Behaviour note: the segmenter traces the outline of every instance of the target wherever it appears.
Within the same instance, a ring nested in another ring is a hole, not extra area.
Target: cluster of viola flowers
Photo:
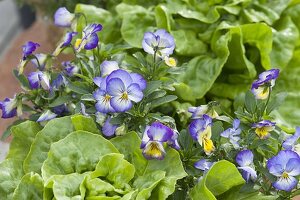
[[[282,144],[283,149],[275,156],[267,160],[266,166],[270,174],[271,174],[277,177],[276,181],[271,184],[278,190],[289,191],[293,190],[297,186],[298,180],[294,177],[300,175],[300,144],[296,144],[300,136],[300,127],[297,126],[295,134],[287,137]],[[215,149],[211,136],[212,119],[217,118],[218,120],[218,115],[212,106],[204,105],[197,107],[191,107],[188,111],[192,113],[192,118],[193,120],[189,126],[189,131],[193,139],[199,142],[200,145],[203,146],[204,152],[208,155],[212,155]],[[241,139],[240,135],[242,131],[240,127],[241,120],[235,118],[233,121],[232,127],[220,133],[220,136],[228,139],[231,144],[238,152],[235,159],[238,166],[237,168],[240,169],[243,177],[247,182],[255,182],[257,179],[257,174],[253,160],[254,160],[254,153],[246,147],[240,146],[239,142]],[[260,74],[258,79],[253,82],[251,90],[255,97],[262,100],[270,98],[270,93],[279,74],[279,69],[271,69]],[[251,124],[251,127],[255,132],[259,139],[268,139],[270,132],[275,129],[275,123],[268,120],[261,120],[261,121]],[[205,173],[215,163],[207,159],[202,159],[193,164],[196,168],[201,170]]]
[[[112,116],[119,113],[124,113],[130,110],[134,104],[141,102],[145,96],[143,92],[147,86],[147,82],[143,76],[137,73],[127,71],[120,68],[118,62],[111,60],[105,60],[100,65],[100,76],[94,77],[93,82],[97,87],[93,94],[96,111],[105,118],[102,128],[103,134],[107,137],[111,137],[118,134],[118,130],[122,129],[121,125],[111,124]],[[36,67],[36,71],[30,73],[27,77],[31,90],[39,89],[47,92],[50,94],[68,85],[68,81],[66,77],[71,77],[80,72],[80,68],[69,61],[63,62],[64,71],[60,73],[51,81],[51,68],[47,67],[47,60],[60,54],[65,48],[70,47],[73,49],[75,54],[83,50],[90,50],[98,48],[99,39],[97,33],[102,30],[102,24],[89,24],[83,29],[81,38],[76,38],[72,45],[72,40],[80,34],[73,31],[67,32],[65,36],[61,42],[51,55],[39,54],[32,54],[40,45],[31,41],[26,43],[23,47],[23,54],[18,73],[22,74],[25,66],[30,60]],[[277,155],[267,160],[266,166],[271,174],[279,178],[272,185],[279,190],[290,191],[296,187],[298,182],[295,177],[300,175],[300,145],[296,143],[300,137],[300,127],[298,127],[295,134],[286,138],[282,145],[283,149]],[[166,154],[165,147],[168,145],[177,150],[181,149],[178,140],[179,133],[175,128],[170,128],[169,126],[158,121],[154,121],[145,127],[140,147],[145,158],[162,160]],[[202,146],[204,151],[207,156],[215,154],[216,148],[212,139],[212,126],[215,120],[223,120],[214,109],[212,104],[195,107],[191,107],[187,110],[192,114],[192,120],[188,127],[189,132],[192,138]],[[253,162],[254,158],[253,152],[240,144],[242,130],[240,127],[241,119],[234,119],[231,128],[219,133],[221,137],[226,138],[229,142],[238,152],[236,156],[236,163],[241,171],[243,177],[247,182],[251,181],[255,182],[258,176]],[[142,44],[144,51],[153,56],[155,63],[157,59],[164,60],[167,65],[172,67],[176,66],[176,60],[171,57],[175,48],[175,43],[174,38],[165,30],[161,29],[154,32],[145,32]],[[271,69],[260,74],[257,80],[253,82],[251,90],[256,99],[265,100],[269,100],[272,89],[279,74],[279,69]],[[11,99],[7,98],[0,103],[0,107],[2,110],[2,118],[8,118],[23,114],[19,105],[22,104],[22,98],[15,97]],[[268,139],[270,132],[275,129],[275,123],[266,119],[262,119],[250,125],[253,129],[259,139]],[[69,12],[66,8],[60,8],[55,12],[54,21],[57,26],[66,27],[71,27],[78,16]],[[56,117],[66,110],[66,106],[63,104],[41,114],[37,121],[39,122],[49,120]],[[195,168],[199,169],[205,172],[213,165],[214,161],[209,159],[201,159],[194,164]],[[84,104],[81,104],[81,112],[86,115]]]

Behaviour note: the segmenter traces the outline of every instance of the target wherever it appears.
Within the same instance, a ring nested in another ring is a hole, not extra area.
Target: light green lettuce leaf
[[[169,12],[167,7],[164,5],[157,5],[155,8],[155,16],[156,24],[158,28],[162,28],[170,32],[171,30],[171,24],[172,16]]]
[[[86,131],[97,134],[100,134],[100,131],[93,119],[89,116],[78,115],[74,115],[70,117],[75,130],[77,131],[80,130]]]
[[[22,167],[22,160],[12,159],[7,159],[0,163],[0,197],[7,200],[11,200],[13,196],[13,193],[15,189],[18,185],[21,179],[24,174]]]
[[[101,136],[84,131],[75,131],[66,137],[51,145],[47,158],[44,162],[42,168],[42,176],[44,180],[46,185],[51,177],[51,176],[56,175],[62,175],[74,173],[82,173],[88,171],[93,171],[98,163],[100,157],[109,153],[118,153],[118,150],[107,140]]]
[[[192,199],[197,199],[200,195],[204,195],[208,199],[217,199],[213,196],[217,196],[224,193],[234,187],[237,186],[244,184],[245,182],[235,165],[225,160],[221,160],[214,164],[211,168],[195,187],[190,191],[190,195]]]
[[[64,117],[60,118],[54,119],[48,122],[45,126],[37,135],[33,142],[29,152],[25,160],[24,161],[24,169],[25,173],[34,172],[41,174],[41,168],[44,161],[46,160],[48,152],[50,149],[51,144],[57,141],[58,141],[66,136],[74,130],[70,117]]]
[[[17,187],[16,188],[13,194],[13,198],[14,200],[29,199],[43,199],[43,195],[44,189],[43,181],[39,174],[33,173],[28,173],[22,177],[21,181]]]
[[[17,159],[24,160],[28,153],[30,149],[30,147],[36,135],[42,128],[38,123],[31,121],[26,121],[22,123],[12,127],[11,131],[14,138],[10,144],[10,148],[8,154],[6,158]]]

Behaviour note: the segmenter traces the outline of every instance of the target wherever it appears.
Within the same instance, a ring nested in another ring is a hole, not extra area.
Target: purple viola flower
[[[60,74],[52,81],[51,88],[54,90],[58,90],[62,87],[67,85],[67,81],[65,77],[61,74]]]
[[[233,127],[231,128],[229,128],[221,133],[220,135],[223,137],[228,138],[230,142],[234,147],[235,149],[239,148],[239,144],[238,142],[240,139],[239,134],[240,136],[241,131],[240,127],[239,129],[240,121],[239,119],[234,119],[233,123]]]
[[[70,45],[73,38],[75,36],[79,33],[75,32],[67,32],[65,36],[62,44],[61,47],[65,47]]]
[[[239,166],[238,169],[242,170],[242,175],[244,179],[248,182],[250,181],[248,180],[252,180],[253,182],[257,179],[257,175],[254,167],[253,160],[254,156],[252,152],[249,150],[243,150],[239,152],[236,157],[236,161]]]
[[[144,37],[142,42],[142,46],[145,52],[149,53],[149,54],[153,55],[156,53],[159,57],[163,58],[172,54],[175,48],[175,42],[173,36],[169,34],[166,30],[162,29],[160,29],[153,33],[151,32],[146,32],[144,35]]]
[[[275,124],[277,123],[273,122],[272,122],[268,120],[262,120],[262,121],[255,123],[252,124],[252,128],[255,128],[255,132],[260,139],[264,139],[268,137],[270,132],[274,130],[275,128]]]
[[[167,142],[172,138],[173,132],[168,126],[166,126],[159,122],[155,122],[150,125],[152,126],[147,126],[145,130],[140,148],[143,149],[143,154],[146,159],[155,159],[162,160],[164,157],[166,153],[164,149],[163,144],[165,142]]]
[[[194,163],[194,167],[203,171],[206,172],[211,168],[214,163],[215,162],[211,162],[206,159],[200,159],[200,160]]]
[[[180,146],[178,142],[178,136],[179,134],[177,130],[173,130],[172,129],[173,133],[170,140],[167,141],[168,145],[173,148],[177,150],[180,150]]]
[[[103,61],[100,65],[101,76],[103,77],[108,75],[112,73],[110,72],[112,72],[119,69],[118,63],[115,61],[110,61],[104,60],[106,61]]]
[[[93,94],[94,97],[97,102],[95,106],[97,111],[103,113],[115,112],[114,108],[112,107],[110,102],[112,97],[111,95],[107,93],[106,88],[106,81],[107,77],[96,77],[94,78],[94,82],[99,88]]]
[[[42,88],[46,90],[50,90],[50,79],[48,74],[44,72],[38,71],[34,72],[31,72],[28,76],[28,80],[31,88],[33,89],[37,89],[42,87]]]
[[[108,76],[107,75],[106,84],[107,93],[111,96],[110,103],[116,112],[123,112],[127,111],[131,108],[133,104],[132,101],[136,103],[141,101],[143,97],[143,93],[141,88],[139,84],[134,82],[129,73],[123,70],[119,69],[114,71]]]
[[[65,102],[64,104],[62,104],[58,106],[53,107],[51,110],[52,112],[60,116],[64,115],[64,114],[69,112],[68,108]]]
[[[33,41],[28,41],[27,43],[22,46],[23,52],[23,60],[27,60],[25,59],[35,51],[37,47],[39,47],[41,46],[37,43],[31,42]]]
[[[272,184],[273,186],[274,187],[278,190],[290,191],[297,186],[298,180],[294,177],[300,175],[300,157],[296,152],[289,150],[282,150],[275,156],[271,158],[267,161],[267,167],[270,173],[275,176],[278,177],[277,181]]]
[[[139,85],[141,90],[142,90],[146,89],[147,85],[147,83],[143,76],[137,73],[130,73],[130,77],[132,78],[134,84],[135,83]]]
[[[107,137],[111,137],[115,135],[116,131],[116,130],[118,127],[118,125],[114,125],[110,123],[111,119],[111,117],[108,117],[104,124],[102,128],[102,133]]]
[[[295,145],[300,137],[300,127],[296,127],[296,132],[294,134],[290,136],[283,142],[282,147],[287,150],[294,150],[295,146]]]
[[[4,101],[0,101],[0,108],[2,111],[2,118],[11,118],[17,115],[17,101],[15,96],[14,98],[10,99],[12,98],[5,98]]]
[[[279,69],[271,69],[260,74],[258,79],[253,82],[252,85],[251,90],[254,95],[255,95],[256,99],[267,99],[272,88],[275,84],[275,81],[278,77],[279,73]]]
[[[41,115],[38,119],[37,122],[47,121],[55,118],[56,116],[57,118],[57,114],[56,114],[49,110],[48,110],[43,113]]]
[[[79,51],[83,48],[87,50],[90,50],[96,48],[98,45],[99,39],[97,33],[98,32],[102,30],[102,25],[100,24],[91,24],[84,28],[83,33],[82,39],[77,39],[75,43],[75,48],[78,52]]]
[[[35,67],[41,69],[39,70],[43,70],[45,67],[48,56],[49,55],[45,54],[39,53],[40,54],[35,54],[36,59],[32,59],[31,61],[34,65]]]
[[[61,7],[55,12],[54,17],[54,23],[56,26],[65,27],[70,27],[74,18],[75,18],[75,15],[71,13],[64,7]]]
[[[202,118],[193,120],[189,126],[189,131],[192,137],[196,142],[197,140],[202,147],[203,145],[204,151],[207,155],[210,155],[215,149],[214,145],[211,139],[211,135],[212,118],[205,114],[204,114]]]
[[[194,107],[190,107],[188,108],[188,112],[192,113],[192,115],[191,119],[196,119],[203,118],[201,117],[205,114],[211,117],[211,118],[215,118],[218,117],[218,113],[214,110],[213,106],[205,105],[200,105],[202,106]]]
[[[64,61],[66,62],[62,62],[63,67],[64,65],[64,70],[68,77],[69,75],[70,77],[74,75],[76,73],[78,73],[79,69],[78,67],[74,65],[69,61]]]

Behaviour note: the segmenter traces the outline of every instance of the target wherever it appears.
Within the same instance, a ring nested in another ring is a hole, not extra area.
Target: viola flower
[[[140,148],[144,149],[143,150],[143,154],[146,159],[157,159],[162,160],[164,157],[166,153],[163,146],[163,143],[168,141],[172,138],[173,132],[168,126],[166,126],[159,122],[155,122],[150,125],[152,126],[147,126],[145,130]]]
[[[69,112],[68,108],[65,102],[64,104],[62,104],[58,106],[53,107],[51,110],[51,111],[60,116],[62,116],[64,114]]]
[[[23,60],[26,60],[28,56],[32,54],[36,49],[38,47],[39,47],[41,46],[37,43],[31,42],[33,41],[28,41],[27,43],[22,46],[23,52]]]
[[[172,57],[165,56],[164,59],[164,60],[167,66],[168,65],[170,67],[176,67],[177,63],[175,59]]]
[[[56,90],[58,90],[62,87],[67,85],[67,82],[65,77],[61,74],[60,74],[56,77],[57,78],[53,80],[51,85],[51,89]]]
[[[239,152],[236,157],[236,161],[239,166],[237,168],[242,170],[242,176],[248,183],[250,179],[251,180],[254,182],[257,178],[257,175],[254,167],[253,160],[254,156],[252,152],[249,150],[243,150]]]
[[[74,18],[75,18],[75,15],[71,13],[64,7],[61,7],[55,12],[54,17],[54,23],[56,26],[65,27],[70,27]]]
[[[173,36],[169,34],[166,30],[162,29],[160,29],[153,33],[151,32],[146,32],[144,35],[143,41],[142,42],[142,46],[145,52],[150,53],[148,54],[154,55],[156,52],[158,56],[163,58],[172,54],[175,48],[175,42]]]
[[[258,80],[255,80],[252,84],[251,90],[254,95],[255,95],[256,99],[267,99],[272,88],[275,84],[275,80],[276,80],[279,74],[279,69],[271,69],[260,74]]]
[[[55,118],[56,116],[57,118],[57,114],[56,114],[49,110],[47,110],[43,113],[42,114],[38,119],[37,122],[47,121]]]
[[[289,150],[282,150],[275,156],[271,158],[267,161],[267,167],[270,173],[278,178],[276,182],[272,183],[273,187],[274,187],[278,190],[290,191],[297,186],[298,180],[294,177],[300,175],[300,157],[296,152]]]
[[[118,63],[115,61],[110,61],[104,60],[106,61],[103,61],[100,65],[101,76],[103,77],[108,75],[112,73],[110,72],[112,72],[119,69]]]
[[[217,112],[214,109],[212,105],[201,105],[197,107],[190,107],[188,108],[188,112],[192,113],[192,115],[191,119],[197,119],[202,118],[204,114],[205,114],[211,117],[211,118],[215,118],[219,116]]]
[[[189,126],[189,131],[193,139],[199,142],[199,143],[202,147],[203,145],[204,151],[207,155],[210,155],[215,149],[214,145],[211,139],[211,132],[212,118],[205,114],[204,114],[202,118],[193,120]]]
[[[65,35],[65,36],[62,42],[60,42],[60,43],[55,50],[52,55],[55,56],[56,56],[60,53],[61,53],[64,48],[69,46],[71,44],[73,37],[77,35],[79,33],[75,32],[67,32]]]
[[[180,150],[180,146],[178,142],[178,136],[179,134],[177,130],[172,130],[173,132],[171,139],[167,141],[168,145],[173,148],[177,150]]]
[[[203,171],[206,172],[211,168],[214,163],[215,162],[210,162],[206,159],[202,159],[194,163],[194,167]]]
[[[111,117],[108,117],[104,124],[102,128],[102,133],[107,137],[111,137],[115,135],[116,131],[116,129],[119,127],[116,125],[114,125],[110,123],[111,119]]]
[[[282,147],[287,150],[293,150],[295,149],[295,145],[300,137],[300,127],[296,127],[296,132],[294,134],[290,136],[283,142]]]
[[[110,103],[116,112],[124,112],[132,108],[133,103],[132,102],[136,103],[141,101],[143,97],[143,93],[141,88],[139,84],[133,81],[133,80],[129,73],[123,70],[119,69],[114,71],[108,76],[107,77],[106,81],[107,83],[106,87],[108,95],[110,95],[111,96]]]
[[[277,123],[273,122],[272,122],[268,120],[263,120],[257,123],[253,123],[252,125],[252,128],[255,128],[255,132],[260,139],[264,139],[268,137],[270,132],[274,130],[275,128],[275,124]]]
[[[78,52],[83,48],[87,50],[90,50],[96,48],[98,45],[99,39],[97,33],[98,32],[102,30],[102,25],[100,24],[91,24],[84,28],[83,33],[82,39],[77,39],[74,46],[75,46],[75,48]]]
[[[28,76],[28,80],[31,88],[33,89],[37,89],[42,87],[45,90],[50,90],[50,79],[48,74],[44,72],[38,71],[34,72],[31,72]]]
[[[62,62],[63,67],[64,65],[64,70],[68,77],[69,75],[70,77],[77,73],[78,73],[79,69],[78,67],[74,65],[69,61],[64,61],[66,62]]]
[[[40,53],[39,54],[35,54],[36,59],[31,59],[31,61],[34,65],[35,67],[41,69],[39,70],[43,70],[45,67],[48,56],[48,55]]]
[[[111,95],[107,93],[106,88],[106,81],[107,77],[103,78],[104,77],[96,77],[95,79],[94,77],[94,82],[99,88],[93,94],[93,96],[97,102],[95,106],[97,111],[103,113],[115,112],[115,109],[112,107],[110,102],[112,97]]]
[[[231,128],[229,128],[221,133],[220,135],[223,137],[228,138],[230,142],[234,147],[235,149],[239,148],[239,144],[238,142],[240,139],[239,134],[240,136],[241,131],[240,127],[239,129],[240,121],[239,119],[234,119],[233,123],[233,127]]]
[[[16,95],[15,97],[11,99],[12,98],[5,98],[4,101],[0,101],[0,108],[2,111],[2,118],[11,118],[17,115],[17,102]]]

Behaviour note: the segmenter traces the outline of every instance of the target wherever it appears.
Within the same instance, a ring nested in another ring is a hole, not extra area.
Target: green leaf
[[[30,121],[26,121],[22,123],[12,127],[11,130],[14,137],[10,145],[10,148],[8,154],[6,158],[17,159],[24,160],[26,157],[30,149],[30,147],[37,133],[42,129],[40,125],[38,123]]]
[[[1,198],[8,200],[11,200],[13,196],[13,193],[15,189],[18,185],[21,179],[24,174],[22,167],[22,160],[12,159],[7,159],[0,163],[0,194]]]
[[[277,30],[273,30],[273,43],[272,50],[270,56],[272,64],[272,67],[281,69],[285,68],[293,56],[293,52],[299,38],[299,32],[296,26],[290,18],[291,17],[283,17],[276,23],[274,28]]]
[[[16,69],[14,69],[13,72],[14,75],[21,85],[21,87],[25,89],[29,89],[30,87],[27,77],[23,74],[19,74],[19,71]]]
[[[74,173],[82,173],[86,171],[90,171],[94,170],[98,162],[100,157],[108,153],[118,153],[118,150],[107,140],[101,136],[93,134],[89,132],[83,131],[75,131],[57,142],[52,144],[50,150],[49,150],[47,159],[44,162],[42,168],[42,176],[46,183],[47,184],[52,175],[62,175]]]
[[[92,92],[89,88],[89,85],[86,83],[85,82],[81,82],[77,81],[78,82],[69,82],[67,85],[68,88],[74,92],[80,94],[90,94]]]
[[[21,181],[15,190],[13,194],[13,198],[14,200],[29,199],[43,199],[43,195],[44,189],[43,181],[39,174],[32,173],[28,173],[22,177]]]
[[[97,126],[95,122],[92,117],[88,116],[78,115],[74,115],[70,117],[75,130],[77,131],[80,130],[86,131],[97,134],[100,134],[100,131]]]
[[[168,96],[161,97],[156,99],[151,102],[151,108],[154,108],[159,106],[173,101],[177,99],[177,96],[173,95],[166,95]]]
[[[225,192],[231,188],[235,186],[241,185],[245,183],[245,182],[235,165],[225,160],[221,160],[213,165],[213,166],[208,172],[206,176],[206,185],[209,190],[216,196],[221,194]]]
[[[181,30],[173,31],[171,33],[174,37],[176,46],[175,50],[178,55],[190,56],[194,56],[206,53],[207,51],[207,45],[199,39],[196,37],[196,33],[192,31],[179,29]]]
[[[191,190],[190,195],[192,199],[196,199],[201,195],[205,196],[208,199],[217,199],[213,196],[217,196],[224,193],[233,187],[241,185],[245,183],[244,179],[242,177],[234,164],[230,163],[230,162],[225,160],[221,160],[214,164],[211,168],[199,183]]]
[[[288,94],[286,92],[282,92],[277,94],[273,97],[272,97],[268,104],[266,109],[266,113],[269,114],[274,110],[278,108],[279,106],[283,104]]]
[[[240,84],[236,85],[232,84],[215,82],[211,89],[210,88],[209,94],[219,97],[230,98],[228,99],[233,99],[243,92],[249,88],[249,85],[247,84]]]
[[[31,172],[35,172],[40,174],[42,165],[45,160],[46,160],[48,152],[50,148],[50,145],[55,142],[58,141],[66,136],[74,130],[70,117],[63,117],[61,118],[54,119],[50,121],[46,124],[46,125],[36,136],[36,137],[33,142],[29,152],[25,160],[24,161],[24,170],[26,173]]]
[[[245,107],[248,112],[254,114],[256,110],[256,101],[255,97],[251,91],[249,89],[246,93],[245,98]]]
[[[121,189],[125,188],[128,183],[133,179],[135,172],[135,168],[132,164],[125,160],[124,159],[124,155],[114,153],[116,154],[108,154],[103,156],[98,163],[94,172],[92,172],[91,177],[92,178],[101,177],[105,177],[105,180],[112,184],[115,188],[120,189]]]
[[[146,9],[141,6],[135,6],[127,5],[122,3],[118,5],[117,4],[116,9],[118,13],[123,19],[121,27],[121,33],[124,40],[129,44],[134,47],[142,48],[142,40],[145,32],[154,30],[152,28],[155,23],[153,13],[152,13]]]
[[[54,101],[49,104],[50,109],[52,107],[54,107],[59,106],[65,103],[67,103],[73,99],[72,96],[68,95],[62,95],[64,96],[60,96],[54,100]]]
[[[193,92],[192,88],[184,83],[178,83],[173,85],[175,89],[174,95],[175,94],[179,98],[185,101],[194,102],[195,102],[196,99],[195,98],[193,94]]]
[[[155,17],[156,23],[158,28],[162,28],[167,30],[169,33],[171,30],[171,17],[172,17],[168,11],[167,7],[163,5],[157,5],[155,8]]]
[[[151,94],[151,93],[155,91],[162,86],[162,82],[160,81],[151,81],[147,83],[147,87],[146,88],[143,92],[145,96],[146,97]]]

